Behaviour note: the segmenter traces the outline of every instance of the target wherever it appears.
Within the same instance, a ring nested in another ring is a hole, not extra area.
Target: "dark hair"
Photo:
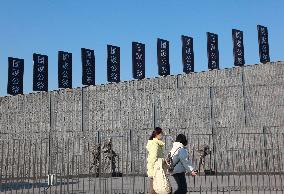
[[[158,135],[162,133],[162,129],[159,127],[155,127],[155,128],[150,137],[149,140],[153,140],[153,138],[154,138]]]
[[[182,143],[185,147],[188,143],[186,136],[183,134],[179,134],[178,136],[177,134],[176,141],[177,142],[179,142]]]

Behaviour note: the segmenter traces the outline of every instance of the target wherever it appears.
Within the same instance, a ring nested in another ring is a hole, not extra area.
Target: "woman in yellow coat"
[[[156,194],[156,193],[153,188],[153,181],[154,169],[154,165],[157,159],[160,158],[164,158],[164,154],[163,152],[165,143],[161,141],[163,133],[162,134],[162,130],[160,127],[156,127],[152,133],[152,134],[149,139],[146,147],[148,152],[147,163],[147,172],[148,176],[150,179],[150,194]]]

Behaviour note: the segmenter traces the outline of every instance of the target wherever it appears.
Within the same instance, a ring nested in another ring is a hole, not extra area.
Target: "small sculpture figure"
[[[92,168],[95,168],[95,175],[97,176],[99,175],[100,163],[101,147],[101,145],[99,144],[95,144],[97,145],[94,145],[91,151],[91,153],[93,157],[93,162],[91,164],[90,170],[92,170]]]
[[[113,151],[112,146],[112,139],[110,138],[105,142],[103,147],[102,148],[102,152],[104,156],[103,158],[104,164],[104,172],[106,173],[110,173],[112,174],[116,172],[116,164],[118,161],[118,155]]]
[[[112,146],[112,139],[110,138],[102,145],[101,143],[94,145],[91,151],[92,157],[93,155],[93,160],[91,164],[90,170],[93,170],[91,169],[95,168],[95,174],[97,177],[101,173],[105,174],[109,174],[114,175],[117,171],[118,155],[113,151]]]
[[[205,164],[205,157],[210,154],[211,154],[210,147],[207,145],[205,144],[201,146],[198,151],[199,155],[199,172],[201,172],[205,170],[204,168]]]

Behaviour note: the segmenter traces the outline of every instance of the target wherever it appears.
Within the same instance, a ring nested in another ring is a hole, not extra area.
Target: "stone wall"
[[[188,130],[192,133],[210,133],[227,128],[231,132],[239,132],[244,128],[249,128],[249,132],[262,131],[264,126],[284,126],[283,114],[284,110],[283,94],[284,94],[283,62],[277,62],[268,64],[256,65],[204,72],[147,79],[139,81],[135,80],[131,81],[80,88],[28,94],[24,95],[0,97],[0,124],[1,140],[12,134],[21,137],[25,134],[29,137],[36,134],[42,135],[50,131],[63,133],[74,132],[106,130],[122,131],[131,129],[138,130],[151,129],[154,125],[163,127],[165,129],[177,129]],[[237,131],[233,128],[239,128]]]
[[[243,155],[238,155],[239,159],[245,157],[251,147],[256,151],[272,149],[273,144],[277,147],[284,148],[283,142],[279,140],[284,132],[284,62],[271,62],[273,63],[255,65],[203,72],[139,80],[128,81],[88,87],[27,94],[23,95],[0,97],[0,138],[2,142],[25,141],[33,142],[30,149],[38,150],[42,155],[34,157],[32,152],[26,150],[23,156],[19,153],[23,148],[17,149],[13,146],[8,149],[7,144],[2,143],[2,155],[7,157],[25,157],[31,160],[46,161],[45,165],[50,166],[57,164],[69,163],[74,156],[80,156],[84,164],[79,162],[86,170],[89,164],[90,156],[90,146],[98,140],[98,132],[106,133],[110,136],[118,136],[127,134],[123,141],[117,141],[116,148],[118,153],[127,150],[127,158],[136,158],[139,162],[145,158],[145,145],[147,141],[147,136],[156,125],[165,129],[167,135],[173,136],[179,132],[189,134],[191,145],[196,146],[203,143],[209,144],[214,150],[213,162],[220,161],[226,157],[230,160],[235,157],[229,150],[239,150]],[[278,150],[265,155],[266,159],[274,158],[283,152]],[[227,171],[234,171],[233,165],[222,166],[222,162],[218,163],[220,169]],[[258,153],[250,158],[261,158],[264,156]],[[253,171],[259,169],[255,160]],[[240,166],[249,165],[244,161],[240,161]],[[36,147],[38,142],[46,146]],[[3,165],[8,164],[10,160],[4,160]],[[130,168],[125,162],[124,170]],[[139,168],[145,164],[137,162]],[[62,159],[58,159],[58,154],[62,154]],[[8,154],[14,149],[13,156]],[[49,166],[43,173],[48,173]],[[62,165],[58,169],[67,168]],[[70,140],[70,146],[65,143]],[[269,133],[269,139],[265,135]],[[166,149],[170,149],[170,143]],[[12,166],[18,164],[13,162]],[[272,169],[274,164],[270,164]]]

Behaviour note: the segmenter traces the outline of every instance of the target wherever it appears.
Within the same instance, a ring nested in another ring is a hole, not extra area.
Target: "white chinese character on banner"
[[[61,82],[63,87],[68,87],[69,85],[69,80],[68,79],[65,79],[61,80]]]
[[[63,53],[63,61],[67,60],[68,57],[69,59],[69,53]]]
[[[15,78],[11,78],[13,79],[11,80],[13,85],[15,85],[19,84],[19,79],[14,77]]]
[[[165,42],[161,41],[161,49],[166,49],[167,47],[167,42]]]
[[[137,49],[137,52],[141,52],[142,50],[142,44],[141,46],[138,42],[136,45]]]
[[[212,43],[216,43],[216,36],[212,34],[211,34],[210,38],[211,36],[211,41]]]
[[[43,81],[44,79],[44,75],[43,74],[39,74],[38,73],[37,78],[39,81]]]
[[[118,75],[114,72],[112,72],[110,76],[112,80],[117,81],[118,79]]]
[[[190,54],[191,52],[191,48],[189,47],[187,47],[185,51],[186,54]]]
[[[111,60],[110,58],[111,62],[112,63],[114,63],[112,64],[117,63],[117,57],[112,55],[110,56]]]
[[[141,70],[137,69],[136,71],[136,75],[139,77],[141,77],[143,74]]]
[[[110,70],[113,71],[117,71],[117,69],[116,65],[112,65],[111,67],[110,65]]]
[[[243,64],[243,62],[242,58],[238,57],[237,60],[238,65],[239,64]]]
[[[86,61],[86,66],[91,66],[91,62],[88,58]]]
[[[142,62],[141,61],[137,61],[136,66],[138,68],[142,68]]]
[[[68,72],[67,71],[63,71],[62,73],[62,77],[65,78],[69,79],[68,78]]]
[[[92,52],[90,50],[86,50],[87,58],[91,58],[92,56]]]
[[[37,72],[43,72],[45,68],[44,66],[38,66],[37,70],[39,71]]]
[[[240,31],[236,31],[235,36],[237,39],[240,37],[241,32]]]
[[[89,67],[87,68],[86,69],[86,74],[88,75],[92,75],[92,71],[90,67]]]
[[[43,82],[37,82],[37,88],[41,90],[42,89],[43,89],[45,85],[44,84]]]
[[[138,60],[142,60],[142,55],[143,57],[142,53],[135,53],[136,55],[136,59]]]
[[[38,56],[37,62],[40,64],[44,64],[45,60],[45,57],[43,56]]]
[[[20,61],[18,60],[14,60],[13,58],[12,65],[14,68],[18,68],[20,63]]]
[[[116,49],[118,48],[114,47],[111,47],[111,51],[110,54],[112,55],[116,54]]]
[[[12,72],[13,77],[14,76],[18,76],[20,74],[20,70],[18,69],[13,69]]]
[[[210,44],[210,49],[211,51],[215,51],[216,49],[216,48],[215,44]]]
[[[168,71],[166,67],[162,66],[161,69],[162,74],[167,74]]]
[[[13,93],[15,94],[19,93],[20,89],[20,87],[18,86],[12,86],[12,88],[11,88]]]
[[[68,69],[69,65],[68,62],[64,62],[62,66],[63,69]]]
[[[191,42],[191,39],[189,37],[186,41],[186,45],[189,46],[190,46]]]
[[[161,56],[162,57],[166,57],[167,55],[166,50],[161,50],[161,54],[160,52]]]
[[[241,40],[237,40],[237,47],[241,47],[242,43]]]

